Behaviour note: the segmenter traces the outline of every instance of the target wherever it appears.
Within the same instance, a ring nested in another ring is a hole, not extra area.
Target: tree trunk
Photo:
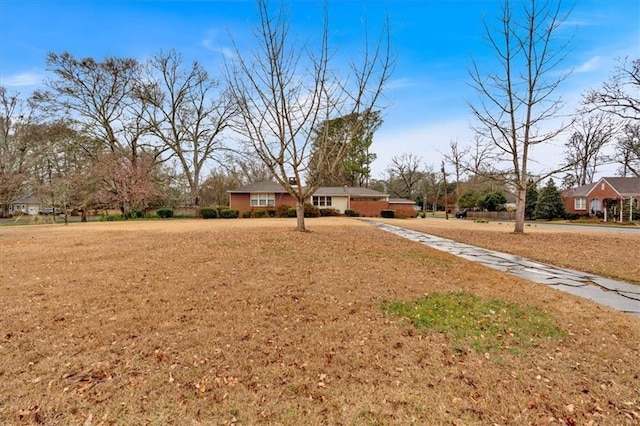
[[[298,199],[296,207],[297,229],[299,231],[306,231],[305,225],[304,210],[304,203]]]
[[[516,207],[516,212],[514,232],[520,234],[524,233],[525,210],[526,202],[526,186],[523,188],[519,188],[517,192]]]

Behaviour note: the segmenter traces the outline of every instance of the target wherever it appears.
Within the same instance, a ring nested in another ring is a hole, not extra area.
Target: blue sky
[[[356,40],[361,40],[365,24],[372,31],[379,29],[382,20],[388,13],[392,34],[392,44],[398,63],[387,91],[383,125],[376,135],[372,147],[378,158],[373,165],[373,178],[380,178],[394,155],[411,152],[437,168],[452,139],[463,145],[472,142],[471,117],[465,99],[473,99],[467,71],[472,59],[491,61],[492,53],[482,39],[483,19],[489,22],[498,15],[500,2],[495,0],[329,0],[329,11],[333,46],[351,53]],[[217,75],[225,50],[231,48],[230,33],[242,45],[250,40],[256,14],[253,0],[130,0],[0,0],[0,85],[27,96],[46,78],[45,59],[47,53],[67,51],[78,57],[90,56],[100,60],[106,56],[131,57],[142,60],[162,50],[175,49],[190,60],[197,59],[213,74]],[[570,114],[584,90],[598,86],[612,73],[617,58],[628,56],[634,58],[640,57],[640,0],[575,0],[573,11],[561,35],[574,37],[569,54],[563,66],[575,70],[559,91],[567,103],[566,113]],[[293,28],[302,35],[317,28],[320,0],[289,0]],[[533,168],[546,169],[557,165],[562,155],[562,139],[556,143],[535,149],[531,155],[536,162]],[[604,169],[600,174],[611,174],[614,169]]]

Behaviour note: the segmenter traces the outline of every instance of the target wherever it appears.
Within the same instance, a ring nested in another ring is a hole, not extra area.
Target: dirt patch
[[[636,424],[640,419],[640,319],[612,309],[477,265],[382,231],[361,221],[339,218],[321,218],[308,221],[309,233],[294,232],[294,220],[191,220],[12,227],[0,229],[0,424],[40,423],[53,424],[432,424]],[[379,309],[386,300],[414,300],[428,293],[463,291],[488,299],[497,299],[545,310],[568,334],[567,339],[535,339],[529,346],[482,353],[453,344],[445,334],[420,331]]]

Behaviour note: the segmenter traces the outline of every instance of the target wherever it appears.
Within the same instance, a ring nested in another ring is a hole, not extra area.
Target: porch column
[[[623,198],[621,195],[620,202],[620,213],[619,222],[622,223],[623,221]]]

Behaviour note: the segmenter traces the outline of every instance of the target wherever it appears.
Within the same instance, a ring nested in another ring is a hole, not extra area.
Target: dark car
[[[45,208],[40,211],[39,210],[39,214],[44,215],[53,215],[51,214],[58,215],[62,215],[63,213],[60,209],[56,208]]]
[[[458,211],[455,213],[455,217],[458,218],[466,218],[467,216],[467,209],[463,209],[463,210]]]

